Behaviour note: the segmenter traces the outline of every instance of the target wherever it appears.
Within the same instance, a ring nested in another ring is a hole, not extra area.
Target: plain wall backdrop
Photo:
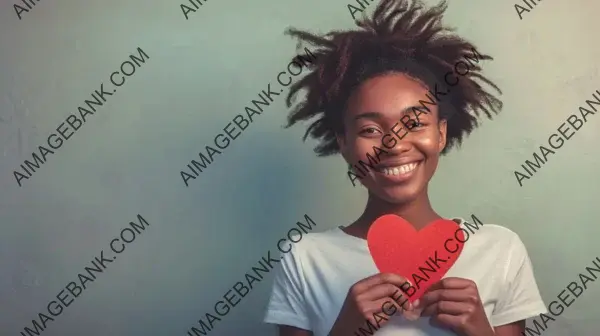
[[[282,34],[288,25],[320,32],[354,27],[346,2],[339,0],[257,0],[253,1],[209,0],[186,20],[178,2],[150,0],[102,1],[41,0],[19,20],[11,1],[0,1],[0,334],[17,336],[46,306],[130,222],[140,214],[151,224],[75,301],[40,334],[46,336],[81,335],[184,335],[252,266],[307,213],[324,230],[348,223],[359,215],[366,198],[365,189],[350,184],[342,157],[319,158],[313,153],[314,141],[302,142],[303,126],[283,129],[287,112],[282,94],[187,188],[178,173],[262,90],[284,69],[295,52],[296,42]],[[462,146],[444,158],[429,188],[434,207],[447,217],[469,218],[472,213],[485,222],[503,225],[517,232],[527,246],[544,301],[548,304],[600,254],[597,200],[600,196],[597,171],[600,116],[590,116],[587,123],[520,188],[514,174],[564,121],[600,88],[598,42],[600,2],[587,0],[544,0],[520,20],[511,1],[452,0],[444,20],[496,60],[484,63],[484,72],[503,89],[504,111],[493,121],[484,121]],[[48,161],[19,187],[12,174],[62,122],[96,90],[139,46],[150,57],[62,147],[48,157]],[[261,322],[272,283],[272,272],[214,328],[210,335],[275,335],[274,328]],[[595,282],[543,333],[549,336],[598,335],[600,284]]]

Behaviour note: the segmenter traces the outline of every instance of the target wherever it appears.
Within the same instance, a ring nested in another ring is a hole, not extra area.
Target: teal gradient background
[[[209,0],[186,20],[177,2],[149,0],[103,1],[42,0],[19,20],[9,0],[0,2],[0,296],[0,335],[18,335],[61,289],[77,275],[139,212],[151,225],[41,334],[45,336],[184,335],[235,283],[307,213],[322,230],[349,223],[360,214],[366,199],[365,189],[351,186],[342,157],[318,158],[312,151],[315,141],[302,142],[303,126],[283,129],[287,113],[282,94],[186,189],[179,173],[262,90],[286,68],[297,43],[282,34],[290,26],[321,32],[355,26],[344,1]],[[599,255],[597,215],[600,115],[593,116],[535,175],[520,188],[513,173],[572,114],[599,88],[598,2],[582,0],[541,2],[520,20],[510,1],[453,0],[444,19],[496,60],[484,64],[485,73],[503,89],[504,111],[493,121],[484,121],[460,148],[443,159],[429,189],[434,207],[444,216],[469,218],[472,213],[487,223],[503,225],[518,233],[528,249],[542,295],[547,305]],[[12,173],[95,90],[139,47],[151,58],[68,140],[20,189]],[[275,335],[275,328],[261,323],[271,286],[272,275],[262,281],[217,325],[211,335]],[[600,285],[597,281],[543,333],[549,336],[598,335]]]

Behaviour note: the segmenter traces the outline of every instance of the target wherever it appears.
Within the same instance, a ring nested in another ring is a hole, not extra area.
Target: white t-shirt
[[[327,336],[337,318],[350,287],[356,282],[379,272],[375,265],[369,252],[367,241],[347,234],[338,227],[324,232],[304,234],[300,242],[293,244],[292,251],[282,255],[281,264],[277,266],[273,288],[264,321],[268,323],[292,326],[312,331],[314,336]],[[516,233],[499,225],[485,224],[469,235],[462,252],[456,262],[444,277],[458,277],[472,280],[476,283],[488,318],[492,326],[499,326],[536,316],[547,311],[538,289],[526,248]],[[399,315],[395,315],[374,334],[378,336],[456,336],[451,331],[434,327],[429,324],[429,317],[423,317],[415,321],[409,321]],[[458,219],[465,230],[469,231],[462,219]],[[363,329],[369,330],[365,320]],[[358,329],[356,335],[363,334]]]

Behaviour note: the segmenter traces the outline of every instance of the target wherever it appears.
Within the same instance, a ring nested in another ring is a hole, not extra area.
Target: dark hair
[[[343,132],[343,114],[349,96],[358,85],[368,79],[385,73],[396,72],[406,73],[423,82],[432,90],[435,83],[440,83],[441,74],[448,73],[467,52],[475,51],[475,46],[453,33],[454,29],[442,26],[441,19],[447,7],[446,0],[426,10],[421,1],[393,0],[382,0],[371,17],[355,21],[360,29],[345,31],[333,31],[323,35],[317,35],[291,28],[284,33],[298,40],[298,49],[303,41],[314,46],[315,61],[308,65],[310,73],[292,85],[286,99],[287,108],[291,108],[297,95],[304,88],[306,95],[289,114],[286,129],[299,122],[318,117],[307,129],[303,139],[312,138],[320,140],[315,150],[318,156],[327,156],[340,152],[335,136]],[[481,67],[471,64],[470,73],[460,78],[457,85],[452,87],[452,93],[440,99],[439,110],[440,119],[448,119],[447,144],[442,154],[457,144],[477,126],[481,110],[491,120],[493,111],[496,115],[502,107],[501,101],[481,87],[478,80],[491,86],[501,94],[500,88],[480,74]],[[493,60],[491,56],[478,54],[482,60]]]

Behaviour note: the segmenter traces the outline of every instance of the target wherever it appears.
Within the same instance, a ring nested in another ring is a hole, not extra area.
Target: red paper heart
[[[457,231],[460,227],[457,223],[451,220],[437,220],[430,223],[418,232],[407,220],[395,215],[385,215],[378,218],[371,226],[367,235],[368,246],[372,257],[378,269],[383,273],[393,273],[404,277],[412,283],[417,292],[408,298],[411,303],[420,298],[429,287],[440,280],[452,266],[461,254],[465,240],[463,230]],[[448,239],[452,241],[447,244],[450,251],[444,245]]]

